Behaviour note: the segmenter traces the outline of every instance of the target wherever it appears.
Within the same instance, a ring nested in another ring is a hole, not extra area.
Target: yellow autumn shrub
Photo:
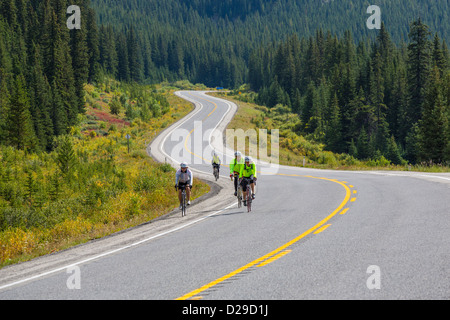
[[[31,231],[25,231],[18,228],[14,228],[0,233],[0,263],[10,259],[18,255],[30,253],[36,246],[38,242],[36,235]]]

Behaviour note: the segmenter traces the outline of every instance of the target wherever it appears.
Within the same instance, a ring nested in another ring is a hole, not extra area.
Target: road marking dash
[[[330,224],[326,224],[328,225],[325,225],[320,228],[316,231],[315,230],[314,234],[318,234],[322,232],[330,226],[332,225]]]
[[[278,259],[291,252],[293,250],[286,250],[264,261],[255,267],[262,267]]]

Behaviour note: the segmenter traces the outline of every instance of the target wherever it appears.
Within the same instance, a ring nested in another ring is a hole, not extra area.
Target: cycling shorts
[[[178,184],[178,188],[185,188],[186,186],[190,186],[191,184],[190,182],[192,181],[188,180],[187,182],[183,183],[184,182],[179,182]]]
[[[245,193],[247,190],[247,185],[252,183],[254,182],[253,179],[246,178],[244,177],[241,182],[242,189]]]

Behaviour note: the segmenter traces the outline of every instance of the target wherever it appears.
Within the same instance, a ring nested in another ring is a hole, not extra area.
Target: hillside
[[[144,223],[168,213],[178,206],[178,200],[173,186],[175,170],[169,165],[156,163],[146,152],[148,142],[166,126],[183,117],[193,109],[191,104],[175,96],[171,88],[156,88],[148,86],[126,85],[110,79],[96,86],[86,84],[86,115],[78,115],[78,122],[70,130],[69,134],[54,139],[55,150],[51,152],[30,153],[0,144],[0,267],[60,250],[123,230]],[[195,187],[192,194],[193,200],[210,191],[207,184],[195,178]],[[159,117],[149,119],[148,112],[154,113],[161,100],[166,109]],[[144,107],[156,97],[160,99],[153,108]],[[131,137],[129,152],[126,137],[128,133]]]
[[[109,25],[116,30],[122,31],[132,28],[138,33],[141,55],[140,60],[145,73],[144,76],[152,81],[171,80],[185,78],[194,83],[200,82],[210,86],[234,87],[247,81],[247,65],[250,53],[260,46],[296,34],[301,38],[314,35],[318,28],[343,37],[345,31],[350,31],[356,41],[374,39],[379,32],[366,28],[366,21],[370,15],[366,13],[370,1],[340,0],[341,1],[291,0],[230,0],[222,1],[200,0],[126,0],[122,1],[102,0],[91,0],[91,5],[97,13],[98,24]],[[450,10],[449,0],[427,1],[380,0],[377,4],[381,8],[382,20],[391,34],[393,42],[397,44],[408,39],[409,25],[415,19],[419,17],[445,40],[450,42],[450,21],[448,17]]]

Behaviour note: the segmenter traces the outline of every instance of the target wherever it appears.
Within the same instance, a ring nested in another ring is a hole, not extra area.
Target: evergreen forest
[[[34,151],[52,151],[54,137],[67,134],[85,111],[85,85],[98,83],[107,77],[127,83],[147,84],[185,80],[213,87],[237,88],[247,83],[256,94],[255,101],[270,108],[282,103],[299,116],[298,133],[325,144],[328,150],[339,153],[348,153],[360,159],[384,156],[394,163],[449,162],[449,120],[450,86],[448,41],[450,37],[449,0],[427,1],[379,0],[383,24],[381,30],[371,30],[366,27],[368,1],[344,0],[340,1],[290,0],[167,0],[163,1],[149,0],[2,0],[0,10],[0,143],[20,149]],[[78,5],[81,9],[81,29],[68,30],[66,22],[68,5]]]

